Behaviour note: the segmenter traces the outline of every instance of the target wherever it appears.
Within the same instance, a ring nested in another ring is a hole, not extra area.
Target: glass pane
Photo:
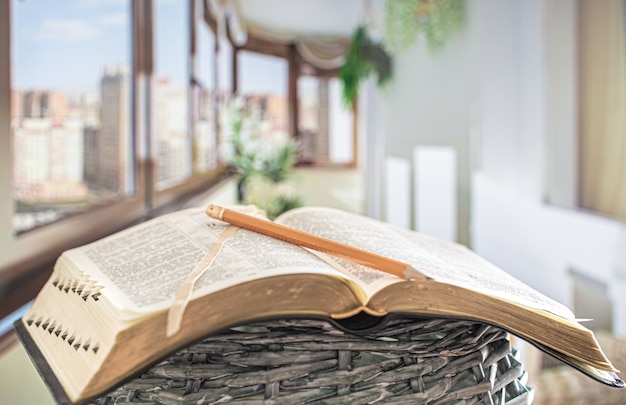
[[[352,163],[354,160],[354,123],[352,110],[345,107],[342,100],[342,89],[341,84],[338,78],[333,78],[328,80],[328,110],[329,120],[328,124],[329,128],[329,151],[328,160],[333,163]]]
[[[131,131],[131,99],[130,66],[131,24],[130,5],[128,1],[108,2],[77,0],[66,1],[34,0],[21,1],[13,0],[11,4],[12,88],[11,101],[13,152],[13,196],[16,206],[13,228],[19,232],[50,222],[68,213],[82,210],[94,204],[134,194],[133,153]]]
[[[153,131],[157,154],[157,188],[163,188],[180,182],[192,175],[191,142],[189,134],[188,93],[189,73],[188,64],[190,27],[189,22],[189,10],[187,1],[178,1],[158,0],[155,5],[154,55],[155,61],[155,79],[153,83]]]
[[[354,134],[353,113],[343,105],[341,97],[341,86],[338,78],[322,78],[307,76],[301,76],[298,81],[299,110],[298,123],[298,138],[300,145],[300,162],[314,164],[322,164],[326,163],[343,164],[354,162]]]
[[[285,59],[241,50],[238,54],[239,86],[239,92],[246,102],[246,109],[249,113],[251,119],[258,121],[258,125],[262,136],[267,137],[288,137],[288,98],[287,94],[288,76],[288,64]]]
[[[218,169],[218,153],[216,111],[216,101],[214,92],[216,79],[215,72],[215,35],[200,16],[197,21],[197,58],[195,79],[196,85],[196,115],[194,141],[194,159],[195,171],[203,172]]]
[[[221,95],[232,93],[232,72],[233,48],[229,41],[225,39],[219,39],[219,51],[217,56],[218,64],[218,85]]]
[[[218,83],[218,90],[216,96],[216,101],[218,110],[217,115],[219,117],[218,122],[219,127],[218,132],[218,141],[220,145],[229,145],[229,129],[223,127],[229,125],[226,118],[229,113],[229,101],[232,100],[233,90],[233,48],[229,41],[225,38],[219,38],[219,47],[217,55]],[[223,162],[229,159],[228,152],[228,148],[220,148],[220,158]]]

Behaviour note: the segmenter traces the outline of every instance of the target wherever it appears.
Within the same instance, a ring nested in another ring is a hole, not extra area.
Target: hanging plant
[[[464,21],[464,12],[465,4],[464,0],[386,0],[385,5],[385,18],[384,41],[386,48],[395,53],[406,49],[414,43],[420,35],[424,37],[430,50],[434,52],[441,49],[454,33],[460,29]]]
[[[344,65],[340,68],[339,77],[342,84],[344,104],[348,107],[352,106],[356,97],[361,82],[366,79],[372,74],[376,73],[379,86],[384,84],[391,78],[392,72],[392,63],[391,58],[382,45],[371,40],[364,26],[358,26],[353,35],[350,47],[347,53]]]

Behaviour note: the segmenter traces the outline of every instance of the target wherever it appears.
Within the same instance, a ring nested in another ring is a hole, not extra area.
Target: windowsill
[[[350,163],[345,163],[323,162],[317,162],[315,163],[300,163],[296,165],[296,169],[302,169],[325,170],[352,170],[357,169],[357,164],[352,162]]]
[[[122,201],[117,204],[95,207],[91,210],[63,218],[56,222],[20,235],[20,242],[33,247],[31,252],[37,251],[29,255],[25,253],[23,258],[0,268],[0,285],[3,291],[0,297],[0,319],[7,316],[35,297],[49,276],[57,258],[65,250],[88,243],[150,218],[189,206],[221,186],[227,179],[222,175],[211,180],[197,181],[191,184],[182,185],[157,195],[159,207],[148,211],[139,203],[139,199]],[[88,232],[76,232],[77,229],[88,229]],[[65,235],[61,239],[58,235]]]

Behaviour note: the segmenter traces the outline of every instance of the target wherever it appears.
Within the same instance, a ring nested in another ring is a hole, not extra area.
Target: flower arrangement
[[[222,115],[224,129],[230,139],[226,159],[233,171],[239,175],[238,186],[238,202],[246,204],[253,204],[264,210],[272,218],[289,209],[297,207],[302,205],[302,200],[295,191],[295,176],[294,167],[296,162],[297,146],[287,133],[272,130],[270,123],[257,116],[250,108],[244,97],[236,96],[228,103]]]

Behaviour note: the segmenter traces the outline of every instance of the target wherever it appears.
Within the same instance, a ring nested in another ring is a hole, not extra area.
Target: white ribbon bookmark
[[[211,246],[201,261],[197,264],[178,290],[174,300],[168,312],[166,331],[166,337],[170,337],[176,334],[181,328],[184,313],[189,302],[196,283],[204,274],[214,261],[222,249],[226,241],[232,237],[240,228],[233,225],[229,225]],[[254,215],[263,212],[254,206],[248,206],[242,211],[249,215]]]

